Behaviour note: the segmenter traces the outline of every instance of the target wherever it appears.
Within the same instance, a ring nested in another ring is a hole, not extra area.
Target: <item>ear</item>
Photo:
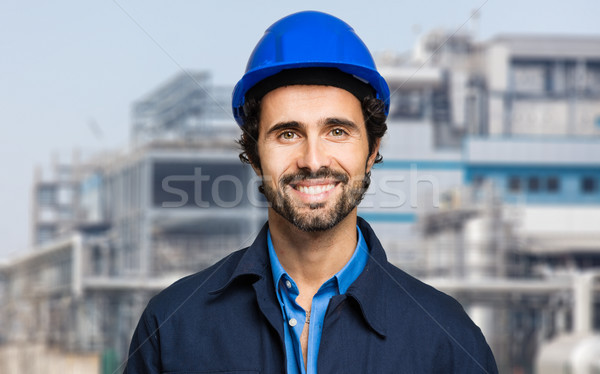
[[[258,154],[258,148],[256,144],[256,155],[258,159],[259,160],[252,160],[248,157],[249,164],[252,168],[255,173],[258,177],[262,177],[263,173],[262,174],[262,169],[260,163],[260,157]]]
[[[254,171],[257,176],[262,177],[262,170],[260,166],[261,165],[256,165],[252,162],[250,162],[250,164]]]
[[[374,165],[375,161],[376,158],[379,151],[381,140],[381,138],[377,138],[375,142],[372,152],[367,161],[367,165],[366,172],[370,172],[373,165]]]

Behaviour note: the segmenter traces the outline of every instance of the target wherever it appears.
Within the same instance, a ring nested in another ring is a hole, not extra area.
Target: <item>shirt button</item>
[[[291,318],[289,321],[289,325],[292,327],[296,326],[297,324],[297,320],[295,318]]]
[[[290,281],[288,279],[287,281],[286,279],[285,284],[288,289],[292,287],[292,285]]]

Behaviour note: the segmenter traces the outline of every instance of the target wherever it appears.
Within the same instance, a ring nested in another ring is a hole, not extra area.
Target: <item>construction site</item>
[[[477,42],[471,34],[433,30],[422,35],[412,50],[404,54],[382,53],[375,57],[392,93],[388,129],[380,149],[385,161],[374,169],[370,188],[358,211],[376,231],[391,262],[411,274],[458,299],[483,332],[494,353],[500,373],[600,373],[600,89],[600,36],[503,35]],[[132,104],[130,146],[84,158],[77,155],[36,170],[32,192],[31,251],[0,263],[0,373],[121,373],[134,329],[150,297],[180,278],[203,269],[230,253],[250,244],[266,219],[266,199],[258,192],[259,180],[250,166],[240,163],[236,141],[240,131],[230,112],[231,87],[213,85],[207,71],[183,71]]]

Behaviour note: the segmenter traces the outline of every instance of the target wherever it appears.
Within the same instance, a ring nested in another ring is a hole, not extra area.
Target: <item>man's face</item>
[[[354,95],[340,88],[325,86],[294,85],[279,88],[270,92],[262,98],[259,128],[258,149],[260,160],[260,168],[254,168],[262,175],[265,195],[274,211],[303,231],[320,231],[332,228],[356,208],[365,193],[364,184],[365,176],[373,164],[377,151],[377,146],[370,157],[366,129],[360,102]]]

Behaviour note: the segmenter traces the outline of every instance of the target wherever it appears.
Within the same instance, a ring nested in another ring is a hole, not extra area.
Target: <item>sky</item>
[[[468,29],[473,26],[468,20],[474,10],[480,9],[476,38],[484,40],[499,34],[514,33],[600,35],[600,2],[596,0],[486,0],[358,1],[354,0],[286,1],[198,1],[110,0],[98,1],[21,1],[5,0],[0,5],[0,168],[3,173],[0,185],[0,258],[14,257],[31,249],[30,227],[31,191],[35,167],[39,165],[48,173],[53,157],[68,163],[76,149],[84,156],[100,151],[124,148],[128,143],[131,105],[183,70],[206,70],[211,72],[213,83],[234,85],[243,74],[247,58],[266,28],[281,17],[300,10],[312,9],[331,13],[351,24],[373,53],[388,51],[400,53],[410,50],[419,35],[433,28]]]

